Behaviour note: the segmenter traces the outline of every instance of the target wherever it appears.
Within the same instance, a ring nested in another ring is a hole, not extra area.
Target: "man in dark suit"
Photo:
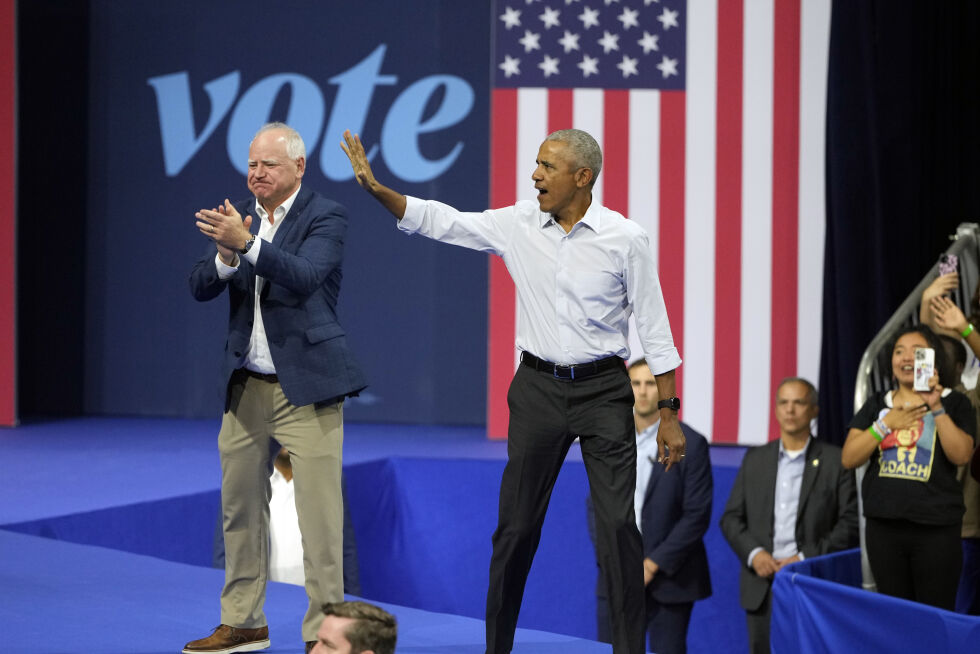
[[[628,368],[634,395],[634,418],[637,443],[637,478],[634,506],[642,538],[647,630],[650,649],[658,654],[683,654],[686,650],[686,638],[694,601],[711,596],[711,583],[703,537],[709,525],[712,507],[713,482],[707,441],[703,436],[682,422],[681,427],[687,442],[685,457],[671,471],[655,464],[657,453],[656,436],[660,421],[658,405],[659,395],[656,380],[645,360],[639,359]],[[598,635],[601,642],[611,642],[611,625],[606,583],[600,559],[596,594]],[[590,534],[595,546],[594,515],[590,501],[588,505]]]
[[[261,128],[250,145],[247,183],[255,198],[196,213],[198,230],[217,247],[197,263],[190,274],[191,293],[199,302],[213,299],[227,290],[231,308],[221,376],[226,391],[225,410],[218,439],[222,468],[222,504],[226,578],[221,597],[221,624],[210,636],[187,643],[183,653],[252,651],[270,646],[263,608],[269,565],[269,510],[271,461],[281,444],[291,452],[297,511],[302,538],[309,607],[301,630],[308,652],[315,643],[323,603],[343,600],[343,510],[341,490],[342,408],[344,397],[356,394],[367,385],[361,371],[349,352],[336,313],[347,219],[344,207],[301,185],[305,167],[305,147],[299,133],[282,123],[272,123]]]
[[[740,592],[741,605],[746,610],[751,652],[769,652],[769,627],[771,611],[771,585],[773,576],[786,565],[806,558],[854,547],[858,544],[858,523],[854,472],[842,468],[840,447],[812,438],[809,426],[818,413],[818,392],[808,380],[788,377],[777,388],[775,415],[780,427],[780,439],[747,451],[733,486],[720,523],[723,534],[741,563]]]

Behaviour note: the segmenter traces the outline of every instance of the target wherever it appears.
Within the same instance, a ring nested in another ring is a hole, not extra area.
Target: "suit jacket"
[[[222,377],[225,390],[234,370],[243,366],[252,330],[256,276],[266,279],[261,296],[262,315],[271,354],[282,389],[289,402],[296,406],[335,400],[358,393],[367,386],[363,373],[347,348],[344,331],[337,319],[336,308],[342,276],[343,247],[347,226],[346,209],[303,185],[272,242],[263,242],[255,265],[239,257],[239,271],[228,280],[219,279],[214,261],[216,251],[213,247],[192,269],[189,282],[192,295],[199,301],[210,301],[227,289],[230,301],[230,313],[222,369]],[[255,197],[234,204],[242,216],[253,215],[252,232],[259,231]]]
[[[811,438],[807,447],[795,531],[798,550],[807,558],[858,546],[858,522],[854,471],[843,469],[840,447]],[[720,522],[721,530],[738,558],[741,567],[740,596],[742,608],[752,611],[760,608],[770,588],[771,579],[760,577],[746,563],[750,552],[758,546],[772,553],[774,533],[774,503],[779,447],[779,440],[747,450]]]
[[[654,465],[649,478],[641,514],[641,527],[644,555],[657,563],[660,569],[647,588],[647,599],[662,603],[676,603],[691,602],[708,597],[712,591],[707,558],[703,537],[710,523],[712,507],[713,483],[708,443],[702,435],[685,424],[680,423],[686,439],[686,456],[668,472],[660,463]],[[606,597],[606,586],[601,567],[596,591],[598,596]],[[590,532],[595,535],[590,504]]]

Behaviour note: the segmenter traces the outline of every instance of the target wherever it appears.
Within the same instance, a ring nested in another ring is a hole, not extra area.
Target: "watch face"
[[[668,408],[673,410],[678,411],[680,407],[680,401],[678,397],[675,397],[664,400],[661,400],[658,404],[658,408]]]

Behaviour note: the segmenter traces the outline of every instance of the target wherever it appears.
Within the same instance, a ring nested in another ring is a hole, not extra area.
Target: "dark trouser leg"
[[[607,583],[606,593],[609,603],[613,652],[617,654],[644,653],[646,613],[642,566],[642,541],[636,525],[633,501],[636,477],[636,457],[635,430],[632,413],[634,399],[628,375],[624,368],[611,370],[570,386],[569,405],[570,430],[580,438],[583,459],[587,470],[595,514],[597,555]]]
[[[912,580],[916,601],[932,606],[952,611],[955,609],[956,593],[962,566],[962,549],[960,536],[961,526],[957,524],[946,526],[926,526],[912,524],[909,530],[909,548],[911,556]]]
[[[962,613],[975,616],[980,615],[980,538],[962,538],[963,561],[960,582],[957,593],[956,611]]]
[[[750,654],[767,654],[771,653],[770,644],[770,627],[772,600],[772,592],[770,587],[761,606],[756,611],[746,611]]]
[[[686,636],[693,608],[693,602],[672,604],[661,604],[653,603],[649,606],[648,615],[649,620],[648,627],[650,651],[660,654],[686,654]]]
[[[544,517],[554,484],[572,439],[568,435],[563,406],[563,383],[520,365],[507,395],[510,414],[508,437],[508,461],[501,481],[497,528],[493,536],[493,553],[491,557],[486,617],[487,649],[488,654],[504,654],[511,651],[526,580],[539,540]]]
[[[597,641],[604,643],[611,643],[611,620],[609,612],[609,603],[605,596],[597,595]]]
[[[902,521],[884,520],[866,518],[866,548],[869,562],[878,592],[903,599],[915,600],[910,557],[906,547],[906,528],[902,527]]]

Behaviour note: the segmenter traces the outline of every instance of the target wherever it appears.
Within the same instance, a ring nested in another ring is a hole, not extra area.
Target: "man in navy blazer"
[[[748,449],[738,472],[720,522],[721,531],[740,561],[740,601],[746,612],[750,651],[754,653],[770,652],[771,578],[785,566],[802,559],[854,547],[858,544],[858,523],[855,478],[852,471],[842,468],[840,447],[812,438],[809,427],[818,410],[818,395],[814,386],[803,378],[786,378],[777,389],[775,416],[780,427],[780,438],[765,445]]]
[[[301,628],[308,652],[315,643],[323,603],[343,601],[343,510],[341,490],[342,400],[366,387],[364,376],[346,347],[345,334],[336,315],[347,221],[345,208],[300,184],[305,170],[305,147],[299,133],[282,123],[272,123],[261,128],[250,145],[247,183],[255,198],[196,213],[198,230],[216,246],[194,266],[190,276],[191,293],[199,301],[211,300],[227,291],[231,307],[222,368],[226,407],[218,440],[222,469],[222,504],[226,576],[221,598],[221,625],[208,637],[188,642],[184,653],[253,651],[270,645],[263,607],[269,567],[269,507],[272,458],[281,445],[289,450],[293,467],[296,505],[302,537],[309,607]]]
[[[709,525],[712,508],[713,482],[708,444],[703,436],[682,422],[681,427],[687,442],[686,454],[681,462],[668,472],[664,466],[656,465],[656,436],[659,423],[657,382],[644,359],[639,359],[630,366],[629,373],[634,394],[634,416],[637,438],[637,477],[635,507],[643,543],[647,630],[650,649],[658,654],[686,653],[686,637],[694,602],[712,595],[711,582],[703,537]],[[611,642],[609,607],[601,560],[599,562],[599,576],[597,584],[597,623],[600,642]],[[595,543],[591,502],[589,508],[589,527]]]

